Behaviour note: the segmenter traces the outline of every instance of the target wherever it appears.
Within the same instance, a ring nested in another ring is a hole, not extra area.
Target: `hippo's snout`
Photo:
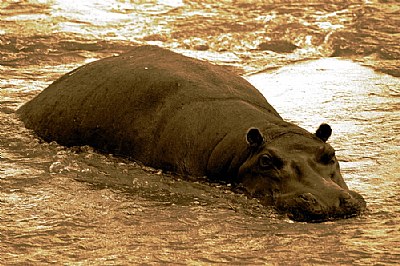
[[[317,222],[341,218],[345,218],[355,216],[365,209],[366,204],[361,195],[353,191],[342,191],[334,198],[324,199],[320,199],[315,195],[309,192],[296,195],[286,196],[279,197],[276,204],[277,208],[282,211],[287,212],[290,218],[296,221]]]

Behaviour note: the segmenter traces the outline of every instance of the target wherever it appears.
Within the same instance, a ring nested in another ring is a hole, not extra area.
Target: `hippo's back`
[[[32,129],[41,137],[48,141],[56,141],[63,145],[90,145],[105,151],[129,156],[145,161],[154,150],[154,143],[173,114],[194,103],[207,105],[211,102],[238,101],[251,105],[279,119],[277,113],[257,90],[241,77],[228,71],[223,67],[183,56],[155,46],[140,46],[125,54],[97,61],[83,66],[61,77],[19,110],[20,115],[27,127]]]

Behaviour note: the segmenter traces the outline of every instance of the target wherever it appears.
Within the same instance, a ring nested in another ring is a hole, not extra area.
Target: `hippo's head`
[[[286,212],[292,220],[313,222],[353,216],[360,213],[365,208],[366,204],[362,196],[353,191],[349,190],[342,177],[334,149],[326,142],[330,136],[332,131],[329,125],[323,123],[314,134],[284,133],[266,142],[262,133],[256,128],[249,129],[246,136],[250,151],[249,157],[239,169],[238,176],[241,188],[253,196],[260,198],[262,202],[275,206],[280,211]]]

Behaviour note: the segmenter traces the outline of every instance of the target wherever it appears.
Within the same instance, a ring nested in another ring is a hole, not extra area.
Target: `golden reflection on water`
[[[58,27],[57,31],[76,33],[88,37],[115,40],[137,39],[146,35],[160,33],[165,25],[157,16],[184,4],[180,1],[136,1],[132,2],[122,1],[114,2],[116,1],[85,1],[77,5],[75,1],[55,1],[50,7],[52,18],[57,21]]]

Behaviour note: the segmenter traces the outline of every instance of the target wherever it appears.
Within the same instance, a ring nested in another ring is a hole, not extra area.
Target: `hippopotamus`
[[[275,206],[278,211],[286,213],[292,220],[314,222],[356,216],[367,207],[362,196],[348,188],[340,172],[339,164],[334,150],[327,142],[333,130],[328,124],[323,124],[313,133],[283,119],[258,90],[243,78],[224,67],[182,55],[156,46],[146,45],[132,48],[129,52],[86,64],[64,75],[19,109],[18,113],[27,128],[32,129],[44,141],[55,141],[64,146],[90,145],[99,151],[127,157],[148,166],[178,175],[190,177],[206,177],[210,180],[228,183],[235,189],[260,200],[263,204]]]

